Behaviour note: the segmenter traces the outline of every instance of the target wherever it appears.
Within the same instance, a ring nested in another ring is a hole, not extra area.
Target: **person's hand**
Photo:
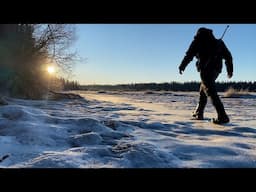
[[[184,71],[183,69],[179,67],[179,73],[182,75]]]
[[[228,75],[229,80],[231,77],[232,79],[233,73],[233,72],[229,72]]]

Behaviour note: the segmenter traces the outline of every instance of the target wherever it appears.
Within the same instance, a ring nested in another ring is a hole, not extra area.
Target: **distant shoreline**
[[[180,82],[160,83],[135,83],[127,84],[105,85],[101,84],[89,85],[81,85],[79,86],[79,90],[97,91],[198,91],[200,86],[200,82],[185,82],[184,83]],[[252,82],[216,82],[216,87],[217,91],[221,92],[225,92],[227,90],[232,87],[233,88],[237,90],[245,90],[249,92],[256,92],[256,81]]]

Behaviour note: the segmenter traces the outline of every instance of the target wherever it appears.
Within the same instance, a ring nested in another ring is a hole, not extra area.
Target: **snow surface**
[[[226,111],[230,115],[231,123],[222,126],[213,124],[208,121],[196,121],[190,120],[192,112],[198,100],[198,92],[86,92],[78,92],[84,99],[53,101],[42,100],[38,101],[7,98],[9,105],[0,106],[0,161],[5,155],[9,155],[0,162],[0,168],[18,168],[22,167],[33,168],[214,168],[247,167],[256,167],[256,94],[243,98],[222,98]],[[209,100],[206,109],[205,118],[210,119],[217,115]]]

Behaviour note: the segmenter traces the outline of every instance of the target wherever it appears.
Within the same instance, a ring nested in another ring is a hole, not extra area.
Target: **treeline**
[[[200,82],[186,82],[182,83],[178,82],[172,82],[168,83],[136,83],[130,84],[108,85],[85,85],[79,87],[83,90],[98,91],[145,91],[149,90],[154,91],[198,91],[200,86]],[[222,92],[223,92],[232,87],[235,89],[239,90],[256,91],[256,81],[252,82],[216,82],[216,87],[217,91]]]
[[[73,81],[62,78],[60,78],[59,81],[61,82],[62,88],[62,89],[66,91],[67,90],[76,90],[80,89],[80,85],[78,81]]]

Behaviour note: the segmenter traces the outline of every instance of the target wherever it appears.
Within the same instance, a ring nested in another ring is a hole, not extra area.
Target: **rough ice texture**
[[[256,167],[256,112],[255,108],[256,96],[252,97],[234,98],[222,98],[226,111],[230,116],[231,122],[222,126],[212,124],[207,120],[216,116],[215,111],[210,102],[206,105],[205,121],[190,121],[191,113],[198,100],[198,93],[160,92],[106,92],[79,92],[85,99],[78,99],[55,101],[35,101],[7,98],[8,105],[0,106],[0,167],[14,168],[19,167],[48,168],[129,168],[189,168]]]

